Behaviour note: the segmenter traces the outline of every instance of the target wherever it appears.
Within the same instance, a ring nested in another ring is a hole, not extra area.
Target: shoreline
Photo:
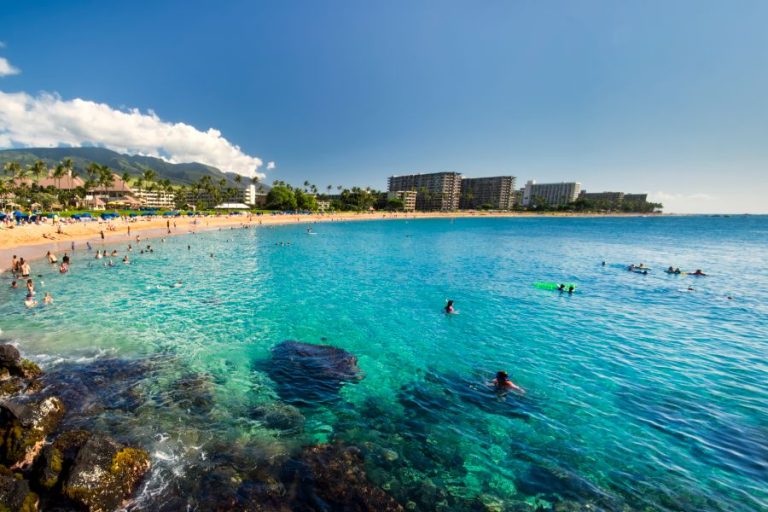
[[[156,217],[148,220],[140,218],[135,220],[97,221],[65,225],[61,234],[57,234],[57,226],[53,224],[29,225],[0,230],[0,274],[6,270],[13,255],[32,261],[42,259],[49,250],[61,257],[65,252],[72,252],[72,245],[90,243],[94,246],[98,246],[135,241],[136,236],[147,239],[186,235],[214,230],[226,227],[253,227],[295,224],[312,224],[322,222],[342,222],[355,221],[475,218],[598,218],[659,217],[663,214],[619,213],[605,214],[549,212],[545,213],[514,212],[506,213],[457,213],[453,212],[365,213],[342,212],[330,215],[317,214],[305,215],[225,215],[218,217]],[[167,221],[171,223],[170,231],[166,225]],[[113,231],[107,231],[108,226],[114,227]],[[100,237],[104,229],[104,240]]]

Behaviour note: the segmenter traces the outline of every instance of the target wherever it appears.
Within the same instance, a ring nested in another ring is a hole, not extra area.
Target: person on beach
[[[50,264],[54,264],[58,261],[56,256],[50,251],[48,251],[46,255],[47,258]]]
[[[522,394],[526,391],[509,380],[508,373],[505,371],[497,371],[496,378],[492,381],[492,385],[499,391],[503,391],[510,390]]]
[[[100,233],[101,239],[103,240],[105,239],[105,235],[103,230],[101,230]]]
[[[90,242],[86,242],[87,248],[88,251],[92,250],[92,246],[91,246]]]
[[[50,293],[51,292],[46,292],[43,300],[44,304],[52,304],[53,302],[53,298]]]
[[[22,278],[28,278],[31,273],[31,268],[28,262],[27,262],[22,258],[21,257],[20,262],[19,269],[21,273]]]
[[[454,314],[455,312],[454,305],[454,301],[452,300],[448,300],[446,305],[444,308],[444,312],[447,314]]]

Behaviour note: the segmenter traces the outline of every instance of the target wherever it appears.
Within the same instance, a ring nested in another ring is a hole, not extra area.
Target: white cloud
[[[276,165],[274,161],[269,161],[268,163],[267,161],[266,168],[267,170],[271,170],[275,169]]]
[[[6,93],[0,90],[0,147],[71,145],[75,147],[93,145],[102,146],[122,153],[139,154],[157,157],[173,162],[199,162],[246,176],[258,175],[263,178],[264,174],[256,172],[262,164],[261,159],[247,154],[223,137],[220,131],[210,128],[206,131],[201,131],[190,125],[163,121],[151,110],[143,113],[137,109],[121,110],[115,109],[106,104],[81,99],[65,100],[55,94],[45,93],[35,96],[22,92],[16,93]]]
[[[11,65],[9,61],[5,57],[0,57],[0,77],[14,75],[19,74],[20,70]],[[0,46],[1,49],[4,46]]]

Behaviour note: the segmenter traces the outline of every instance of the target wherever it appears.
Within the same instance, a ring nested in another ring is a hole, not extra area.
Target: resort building
[[[243,190],[243,203],[254,206],[262,206],[266,205],[267,194],[259,190],[255,184],[250,184]]]
[[[461,184],[461,189],[460,208],[465,209],[478,209],[483,207],[498,210],[507,210],[512,209],[514,203],[515,187],[515,182],[516,178],[512,176],[499,176],[497,177],[469,178],[462,179]]]
[[[135,189],[132,194],[141,202],[143,206],[151,208],[156,208],[171,209],[175,208],[175,204],[176,194],[172,192],[154,190],[154,191],[139,189]]]
[[[456,210],[459,206],[461,190],[461,174],[453,172],[441,172],[437,173],[404,175],[400,176],[389,176],[388,181],[388,192],[413,191],[417,192],[415,208],[419,210]]]
[[[403,201],[403,211],[415,211],[416,207],[417,192],[409,190],[398,190],[398,191],[387,192],[387,199],[399,199]]]
[[[524,187],[523,192],[522,205],[527,207],[540,205],[543,206],[561,206],[569,204],[575,201],[578,197],[581,190],[581,184],[577,182],[569,182],[538,184],[533,180],[529,180]]]
[[[642,203],[647,203],[647,198],[648,194],[625,194],[623,199],[625,202]]]
[[[331,201],[329,200],[321,199],[317,199],[316,202],[318,211],[324,212],[330,210],[331,206]]]

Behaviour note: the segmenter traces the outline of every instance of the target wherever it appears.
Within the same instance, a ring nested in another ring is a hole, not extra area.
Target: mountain
[[[121,154],[108,149],[95,147],[81,147],[79,148],[27,148],[0,150],[0,169],[7,161],[16,161],[23,165],[29,165],[38,160],[42,160],[50,169],[66,158],[72,159],[75,168],[82,176],[86,167],[92,162],[108,166],[116,173],[120,175],[127,173],[133,176],[137,176],[147,169],[153,169],[157,174],[159,179],[168,179],[174,184],[190,185],[204,176],[210,176],[216,184],[221,178],[226,179],[229,186],[238,186],[234,180],[236,174],[229,172],[225,173],[215,167],[199,163],[183,163],[175,164],[153,157]],[[247,184],[250,179],[243,177],[242,184]]]

